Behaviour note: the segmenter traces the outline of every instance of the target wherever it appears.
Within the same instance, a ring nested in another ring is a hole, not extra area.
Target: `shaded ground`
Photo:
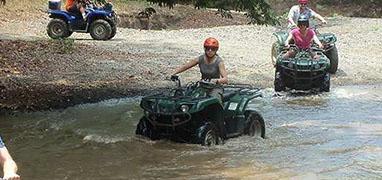
[[[148,57],[148,55],[130,54],[122,53],[114,53],[85,45],[73,44],[73,41],[24,41],[0,40],[0,108],[13,109],[26,109],[33,110],[63,107],[84,102],[89,102],[116,97],[140,94],[139,91],[143,91],[138,87],[131,89],[131,84],[137,85],[137,76],[141,76],[132,69],[140,67],[137,61]],[[104,64],[115,64],[106,70]]]

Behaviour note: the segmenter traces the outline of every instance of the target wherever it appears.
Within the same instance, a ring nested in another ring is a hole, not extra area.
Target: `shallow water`
[[[31,113],[16,113],[12,115],[0,116],[0,131],[8,147],[18,164],[23,179],[186,179],[342,179],[382,179],[382,95],[382,85],[374,86],[349,86],[332,88],[331,92],[317,95],[284,93],[275,97],[272,89],[264,89],[264,98],[253,101],[249,106],[258,109],[266,121],[266,139],[254,138],[246,136],[230,139],[223,145],[211,148],[190,144],[181,144],[163,140],[154,142],[134,136],[135,126],[142,113],[139,107],[139,98],[110,100],[94,104],[84,104],[62,110]]]

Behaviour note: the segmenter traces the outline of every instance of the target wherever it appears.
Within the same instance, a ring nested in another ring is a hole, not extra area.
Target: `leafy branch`
[[[267,24],[275,25],[279,24],[279,21],[269,5],[266,0],[193,0],[189,1],[185,0],[146,0],[152,3],[158,4],[160,6],[164,6],[172,8],[177,4],[191,4],[195,6],[195,8],[218,8],[218,13],[225,17],[232,17],[230,10],[240,11],[241,12],[245,12],[245,15],[250,19],[250,23],[254,24],[258,24],[262,25]]]

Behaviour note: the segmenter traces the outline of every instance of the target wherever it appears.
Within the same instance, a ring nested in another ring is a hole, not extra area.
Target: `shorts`
[[[210,89],[208,93],[209,96],[210,94],[210,96],[218,98],[218,99],[221,105],[222,103],[223,105],[223,100],[222,102],[223,96],[223,88],[219,87],[215,87],[217,88]]]

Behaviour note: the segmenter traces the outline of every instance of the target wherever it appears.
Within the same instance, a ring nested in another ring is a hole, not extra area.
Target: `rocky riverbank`
[[[55,108],[62,108],[76,104],[91,102],[112,98],[140,95],[173,85],[164,79],[177,67],[202,53],[202,43],[205,38],[211,36],[218,38],[221,44],[219,53],[225,61],[231,83],[248,83],[258,87],[267,88],[273,88],[274,70],[271,61],[271,44],[275,39],[272,33],[278,30],[276,26],[240,25],[217,27],[170,30],[163,30],[159,31],[119,28],[116,37],[109,41],[92,41],[89,34],[73,34],[69,40],[61,41],[53,41],[48,38],[45,32],[45,27],[49,19],[44,18],[33,21],[3,21],[0,30],[0,108],[14,110],[41,110]],[[327,17],[329,24],[320,28],[320,32],[331,32],[336,34],[338,38],[337,46],[339,51],[339,69],[337,74],[332,77],[332,85],[336,86],[352,84],[369,84],[382,83],[382,71],[380,47],[382,46],[382,40],[376,37],[382,33],[382,19],[339,17]],[[198,69],[195,68],[181,75],[185,82],[199,79]]]

